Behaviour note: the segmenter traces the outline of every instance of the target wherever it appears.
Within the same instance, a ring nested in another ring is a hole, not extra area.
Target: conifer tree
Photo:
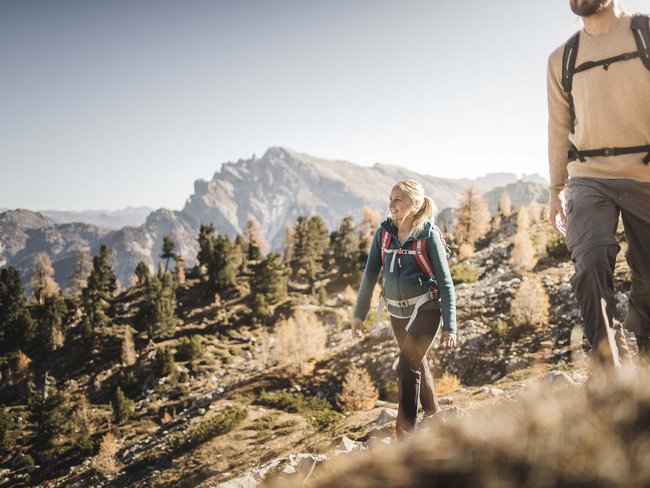
[[[481,196],[476,187],[472,185],[466,191],[463,199],[457,211],[457,221],[454,231],[454,236],[459,244],[467,244],[473,247],[478,240],[485,236],[489,229],[491,216],[485,198]]]
[[[150,340],[168,336],[174,333],[176,326],[175,310],[176,306],[175,291],[175,287],[173,277],[171,273],[163,271],[150,279],[147,286],[146,297],[136,315],[136,322],[141,326],[145,327]]]
[[[49,451],[55,447],[55,442],[59,436],[66,436],[71,432],[72,424],[72,408],[69,396],[66,392],[58,390],[55,384],[55,379],[46,373],[41,387],[37,388],[30,384],[29,413],[29,418],[35,427],[35,434],[34,447],[40,451]],[[41,453],[46,457],[46,453]]]
[[[359,237],[351,217],[345,217],[342,221],[337,231],[333,233],[331,247],[333,254],[334,262],[340,273],[352,273],[356,268],[360,258]]]
[[[122,389],[118,386],[115,391],[112,403],[113,415],[115,424],[119,425],[129,420],[134,415],[133,402],[127,398]]]
[[[245,238],[241,234],[237,234],[233,243],[232,262],[233,265],[239,272],[243,272],[248,264],[248,246]]]
[[[93,268],[88,277],[87,282],[87,287],[82,290],[82,304],[85,315],[84,325],[88,330],[86,332],[92,335],[97,327],[108,325],[109,321],[107,311],[110,307],[110,302],[117,287],[117,281],[112,269],[111,260],[111,250],[106,245],[102,245],[98,256],[93,257]]]
[[[176,254],[175,256],[174,251],[176,244],[171,236],[167,235],[163,237],[162,253],[159,257],[165,260],[165,265],[164,272],[168,271],[169,261],[171,259],[176,259]]]
[[[63,322],[67,309],[65,301],[60,295],[51,295],[45,297],[43,304],[38,306],[35,313],[36,317],[36,344],[49,353],[50,353],[62,347],[64,343],[64,339]]]
[[[371,243],[375,233],[381,221],[381,215],[368,207],[364,206],[361,210],[362,217],[358,227],[359,237],[360,261],[364,263],[367,259]]]
[[[214,238],[215,229],[212,224],[209,225],[201,224],[198,239],[199,247],[199,251],[197,255],[197,260],[201,266],[205,267],[206,270],[210,268],[214,256],[215,236]]]
[[[175,267],[174,274],[177,285],[184,285],[186,282],[186,276],[185,261],[182,255],[178,254],[175,258],[176,265]]]
[[[260,318],[267,317],[270,313],[268,306],[276,303],[287,297],[288,275],[288,270],[277,253],[270,253],[265,259],[257,263],[253,268],[253,276],[251,280],[251,292],[253,304],[253,311],[256,316]]]
[[[13,416],[5,405],[0,405],[0,454],[3,456],[9,452],[14,445],[15,439],[15,432],[14,432],[16,424]]]
[[[512,202],[510,197],[507,191],[504,191],[501,196],[499,200],[498,207],[498,213],[504,217],[509,217],[512,213]]]
[[[288,222],[285,226],[284,236],[283,253],[283,261],[286,263],[291,263],[293,259],[294,251],[294,229]]]
[[[329,244],[329,234],[326,226],[321,217],[315,216],[310,219],[304,216],[299,216],[294,231],[294,248],[292,266],[294,276],[304,276],[312,287],[317,278],[318,274],[322,272],[322,265],[323,255]]]
[[[87,286],[87,277],[90,271],[91,266],[89,253],[85,249],[79,252],[73,273],[68,277],[68,285],[66,291],[68,295],[74,298],[78,298],[80,296],[82,289]]]
[[[525,207],[519,210],[517,217],[517,231],[513,239],[514,244],[511,256],[511,262],[516,271],[523,273],[530,271],[533,269],[537,261],[533,244],[528,231],[530,224],[530,218],[528,208]]]
[[[34,323],[28,308],[23,287],[20,278],[19,271],[12,267],[8,267],[0,270],[0,338],[1,348],[4,352],[21,350],[33,339],[34,330]]]
[[[215,239],[214,249],[214,253],[212,261],[212,265],[208,268],[210,280],[216,291],[220,292],[232,287],[236,284],[237,272],[237,268],[233,260],[233,243],[227,235],[220,235]]]
[[[123,341],[122,339],[121,354],[122,366],[131,366],[136,363],[137,357],[133,335],[130,327],[127,327],[125,331]]]
[[[139,261],[135,269],[134,273],[136,277],[138,285],[147,285],[150,279],[151,279],[151,275],[149,267],[143,261]]]
[[[245,236],[248,245],[247,248],[247,257],[249,261],[257,261],[262,258],[263,251],[267,244],[263,237],[260,225],[257,219],[253,216],[249,216],[246,227]]]
[[[34,297],[39,304],[43,304],[45,298],[59,292],[59,287],[54,278],[54,269],[50,257],[45,253],[39,253],[36,258],[32,271],[31,280],[31,286],[34,296]]]
[[[156,353],[155,371],[158,377],[163,377],[168,376],[174,373],[176,369],[176,365],[173,353],[171,348],[166,347],[157,350]]]

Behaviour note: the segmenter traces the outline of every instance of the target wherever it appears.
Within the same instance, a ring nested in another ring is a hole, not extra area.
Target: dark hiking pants
[[[642,183],[625,179],[572,178],[567,182],[566,241],[576,268],[571,282],[582,313],[585,334],[592,347],[593,359],[618,366],[630,358],[621,325],[616,319],[616,301],[614,293],[613,278],[616,256],[620,248],[614,235],[621,215],[628,247],[626,258],[631,270],[631,287],[628,312],[623,325],[640,337],[650,337],[650,183]]]
[[[402,319],[391,316],[392,327],[400,348],[400,353],[398,366],[399,394],[398,415],[396,428],[397,434],[408,433],[414,429],[417,417],[418,405],[418,398],[421,402],[426,416],[435,413],[440,409],[435,391],[433,378],[431,374],[426,356],[427,352],[431,346],[440,326],[441,313],[439,309],[432,310],[420,310],[408,331],[404,330],[409,319]]]

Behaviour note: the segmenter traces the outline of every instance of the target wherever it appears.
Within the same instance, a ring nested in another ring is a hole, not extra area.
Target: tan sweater
[[[568,98],[562,87],[562,63],[564,44],[551,53],[548,62],[549,152],[550,188],[552,194],[558,194],[564,187],[566,178],[583,177],[614,179],[619,178],[632,179],[642,182],[650,182],[650,165],[646,166],[642,161],[646,153],[612,156],[586,157],[586,162],[574,161],[569,163],[567,153],[571,141],[579,150],[650,145],[650,72],[643,65],[639,58],[612,63],[607,70],[599,66],[574,74],[572,91],[576,115],[575,134],[570,133]],[[638,50],[630,27],[631,19],[630,14],[623,14],[611,31],[605,34],[593,36],[581,29],[576,67],[586,61],[595,61]]]

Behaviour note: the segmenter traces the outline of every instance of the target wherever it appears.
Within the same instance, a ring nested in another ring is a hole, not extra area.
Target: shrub
[[[515,325],[520,326],[526,325],[535,326],[542,326],[547,325],[549,309],[549,301],[548,296],[540,279],[535,276],[527,276],[521,283],[511,303],[511,314]]]
[[[473,255],[474,251],[474,246],[470,244],[466,243],[464,243],[460,245],[458,252],[458,258],[462,260],[468,259]]]
[[[117,386],[114,396],[112,404],[113,411],[114,421],[118,425],[123,423],[130,419],[133,415],[133,402],[127,398],[121,388]]]
[[[155,360],[155,370],[156,374],[160,377],[168,376],[174,373],[176,365],[175,366],[174,356],[171,348],[162,348],[157,350]]]
[[[201,358],[205,352],[205,347],[199,335],[193,335],[190,337],[183,337],[177,346],[176,359],[180,361],[187,361]]]
[[[566,246],[566,242],[565,237],[561,236],[557,236],[547,243],[546,248],[546,252],[549,257],[560,259],[570,259],[571,255]]]
[[[309,424],[316,430],[322,430],[340,420],[344,415],[340,413],[330,409],[331,410],[324,410],[315,412],[308,420]]]
[[[535,250],[528,231],[524,229],[519,229],[514,237],[514,245],[511,256],[511,262],[515,270],[520,273],[531,271],[534,267],[536,263]]]
[[[452,279],[454,283],[473,283],[478,280],[480,275],[480,271],[471,265],[467,263],[462,263],[453,267],[451,270]]]
[[[305,397],[302,393],[293,394],[285,390],[268,392],[263,390],[256,401],[257,404],[276,408],[291,413],[299,413],[309,411],[315,411],[331,409],[330,403],[324,399],[316,397]]]
[[[294,316],[280,322],[277,328],[277,341],[275,352],[278,363],[285,366],[290,373],[299,374],[308,374],[313,366],[311,362],[321,356],[326,345],[327,333],[326,328],[314,313],[298,310]]]
[[[496,318],[490,325],[490,331],[495,335],[499,337],[505,337],[508,332],[508,323],[504,320],[500,318]]]
[[[460,379],[452,373],[446,371],[442,374],[441,378],[436,381],[436,392],[440,395],[444,396],[453,393],[459,389],[461,385]]]
[[[234,407],[229,407],[219,414],[208,419],[199,422],[187,431],[174,437],[171,441],[173,446],[177,448],[181,447],[190,448],[203,443],[215,437],[228,433],[240,424],[248,416],[248,411],[246,408]]]
[[[354,411],[359,410],[367,410],[373,408],[378,398],[378,391],[366,369],[360,368],[352,364],[345,377],[342,390],[339,396],[339,404],[342,408]]]
[[[119,470],[119,464],[116,458],[116,455],[119,449],[118,442],[115,436],[111,433],[107,433],[103,437],[100,443],[99,451],[93,460],[92,464],[94,469],[102,475],[111,475],[117,473]]]
[[[4,405],[0,405],[0,453],[6,453],[14,446],[14,433],[15,423],[12,415]]]

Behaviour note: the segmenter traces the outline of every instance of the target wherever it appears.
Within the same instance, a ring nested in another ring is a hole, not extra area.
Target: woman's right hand
[[[359,338],[363,337],[363,320],[359,318],[356,317],[352,319],[351,326],[351,332],[354,338]]]

